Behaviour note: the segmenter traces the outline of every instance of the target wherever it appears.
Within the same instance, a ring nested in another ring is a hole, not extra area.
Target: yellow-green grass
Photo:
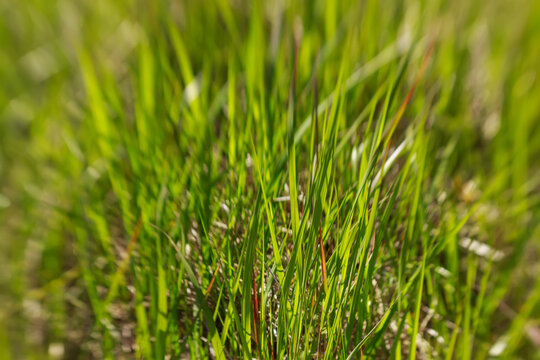
[[[431,359],[538,358],[540,354],[539,206],[540,202],[540,3],[533,1],[280,1],[207,0],[203,1],[107,1],[30,0],[0,2],[0,359],[96,358],[339,359]]]

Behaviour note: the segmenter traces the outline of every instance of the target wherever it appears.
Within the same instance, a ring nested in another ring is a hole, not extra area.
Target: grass
[[[538,277],[540,242],[540,83],[538,79],[540,6],[535,1],[271,1],[102,1],[29,1],[0,4],[1,77],[0,94],[0,359],[96,358],[337,359],[388,358],[430,359],[540,358],[540,281]]]

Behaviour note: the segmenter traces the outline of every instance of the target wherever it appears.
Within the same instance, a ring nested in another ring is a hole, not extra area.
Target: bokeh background
[[[0,359],[136,357],[138,353],[136,309],[128,287],[138,287],[136,274],[127,277],[111,306],[101,307],[119,271],[138,274],[137,266],[123,261],[129,254],[130,240],[145,205],[155,210],[164,179],[176,165],[199,183],[201,217],[217,214],[219,207],[203,205],[221,195],[206,191],[204,158],[186,161],[188,149],[207,146],[196,116],[179,131],[165,119],[183,111],[181,102],[190,97],[189,80],[195,78],[203,89],[201,111],[216,118],[214,143],[219,143],[226,124],[222,110],[211,108],[231,72],[256,72],[269,84],[266,95],[285,105],[294,55],[290,45],[301,28],[305,39],[298,66],[298,89],[309,86],[314,65],[321,57],[320,98],[330,94],[339,76],[339,64],[345,56],[353,64],[363,64],[374,58],[384,61],[356,94],[357,108],[348,107],[350,121],[383,81],[391,77],[412,43],[420,49],[413,57],[400,95],[402,99],[413,82],[429,43],[433,43],[433,56],[405,117],[420,113],[430,104],[431,161],[436,163],[445,150],[446,172],[429,176],[447,192],[437,192],[432,198],[449,197],[453,203],[442,209],[457,224],[473,203],[477,206],[466,228],[467,236],[489,245],[473,247],[479,258],[493,250],[505,257],[499,262],[478,262],[478,287],[487,286],[485,312],[481,316],[474,353],[482,359],[500,339],[511,339],[512,355],[524,359],[537,358],[540,345],[540,281],[538,209],[540,197],[540,2],[528,0],[458,1],[285,1],[255,2],[236,0],[194,1],[0,0]],[[191,335],[187,321],[166,338],[166,353],[175,358],[192,348],[181,341]],[[454,322],[462,308],[449,305],[447,314],[436,308],[436,315]],[[214,270],[198,269],[202,283],[209,284]],[[269,130],[253,126],[251,131],[261,143]],[[447,346],[428,336],[426,341],[440,350]],[[142,131],[138,113],[148,111],[145,127]],[[287,138],[284,126],[275,129],[275,137]],[[466,253],[459,260],[465,270],[471,260]],[[493,276],[482,278],[486,266],[493,266]],[[349,32],[355,32],[354,45],[346,46]],[[152,357],[164,356],[152,344]],[[467,270],[456,282],[467,284]],[[309,115],[311,105],[306,104],[301,112]],[[404,135],[408,128],[403,125],[397,132]],[[220,153],[232,151],[226,143]],[[450,330],[443,341],[452,341]],[[151,303],[148,317],[154,317]]]

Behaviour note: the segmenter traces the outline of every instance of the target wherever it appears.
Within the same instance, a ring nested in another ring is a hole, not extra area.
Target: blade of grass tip
[[[314,80],[314,99],[313,114],[312,116],[314,120],[312,123],[312,145],[311,149],[312,153],[311,155],[312,161],[311,167],[310,186],[313,183],[315,175],[315,171],[317,167],[317,163],[319,158],[318,153],[319,136],[318,131],[318,114],[317,110],[318,104],[318,85],[317,78],[315,75]]]
[[[370,252],[369,247],[371,240],[374,236],[373,232],[378,210],[381,187],[377,187],[374,194],[371,207],[368,217],[367,225],[364,233],[359,256],[360,261],[356,277],[358,285],[365,281],[370,281],[370,279],[366,279],[365,277],[367,266],[368,257]],[[364,290],[363,286],[357,286],[354,290],[353,299],[359,299],[361,290]],[[389,147],[387,147],[383,158],[381,166],[383,170],[388,156]],[[364,303],[368,302],[367,298],[364,298]],[[352,308],[353,304],[351,302],[350,307]]]
[[[231,6],[231,2],[226,0],[217,0],[217,5],[219,9],[219,13],[223,18],[228,31],[229,31],[233,41],[231,42],[237,47],[240,42],[240,37],[238,28],[235,21],[233,9],[232,11]]]
[[[356,207],[361,195],[367,196],[367,192],[364,191],[366,184],[371,177],[370,177],[375,168],[377,160],[378,148],[380,145],[383,134],[383,128],[386,121],[388,113],[390,109],[393,98],[394,89],[397,85],[402,77],[405,70],[405,64],[408,58],[406,58],[401,64],[397,78],[393,86],[387,89],[387,93],[383,107],[382,113],[377,122],[375,131],[373,134],[374,137],[371,143],[371,150],[369,154],[369,158],[366,169],[363,172],[362,180],[359,182],[353,207]],[[373,105],[373,110],[370,116],[369,124],[371,124],[374,113],[375,102]],[[362,150],[362,159],[367,152],[363,151]],[[384,146],[387,146],[386,142]],[[386,140],[389,141],[390,138]]]
[[[300,287],[300,275],[302,274],[304,249],[299,234],[300,221],[299,219],[298,196],[297,181],[296,158],[294,137],[295,131],[295,93],[299,50],[300,36],[299,31],[295,29],[294,38],[294,64],[291,76],[291,83],[289,91],[287,119],[288,141],[288,160],[290,207],[290,213],[293,235],[293,256],[290,260],[284,282],[284,288],[288,287],[293,275],[293,269],[297,269],[294,277],[295,286]],[[291,310],[292,317],[291,340],[288,341],[290,348],[289,352],[290,356],[294,357],[299,343],[299,318],[302,314],[299,312],[300,292],[294,292],[293,308]],[[300,247],[302,251],[298,251]]]
[[[236,136],[235,112],[236,94],[236,74],[234,63],[234,58],[229,59],[228,80],[228,89],[227,104],[229,124],[228,132],[229,138],[229,146],[228,151],[229,164],[231,168],[234,168],[236,161],[236,143],[238,140]]]
[[[379,101],[387,86],[385,81],[377,90],[366,105],[360,114],[356,118],[345,134],[342,136],[340,141],[335,151],[334,157],[337,158],[343,149],[347,147],[351,138],[357,131],[362,122],[370,115],[372,109],[375,103]],[[359,146],[363,146],[362,142]]]
[[[420,197],[424,180],[426,145],[422,128],[418,133],[416,139],[418,145],[416,152],[416,159],[418,166],[418,170],[412,202],[409,217],[407,224],[407,236],[405,240],[404,247],[413,240],[415,233],[415,229],[422,224],[421,220],[419,219],[419,205],[421,201]],[[411,341],[410,346],[409,359],[413,360],[416,355],[416,341],[418,333],[420,310],[427,253],[425,236],[420,235],[422,238],[422,264],[420,278],[418,286],[413,324],[413,330],[411,334]],[[408,252],[404,250],[402,259],[406,263],[408,263]]]
[[[107,260],[111,263],[115,263],[114,254],[112,248],[111,238],[105,216],[103,207],[100,203],[96,209],[88,209],[88,217],[94,222],[101,245],[103,247]]]
[[[299,40],[298,36],[295,36],[294,53],[294,66],[291,78],[291,84],[289,94],[288,121],[288,149],[289,157],[288,161],[289,165],[289,187],[290,201],[291,215],[293,234],[295,238],[298,234],[299,221],[298,202],[298,195],[296,177],[296,160],[294,136],[295,130],[295,91],[297,71],[298,58],[299,44]]]
[[[354,88],[359,82],[376,72],[376,71],[392,61],[396,57],[400,55],[411,46],[407,36],[405,36],[386,48],[378,55],[355,71],[356,72],[346,80],[346,85],[344,91],[347,92]],[[294,135],[294,143],[298,145],[308,129],[312,122],[313,116],[309,115],[302,123],[296,131]],[[320,103],[317,108],[317,112],[319,115],[323,114],[334,100],[336,93],[334,91],[322,101]],[[287,154],[283,155],[278,163],[278,169],[283,167],[287,160]],[[338,154],[342,149],[345,143],[342,141],[337,152]],[[420,41],[421,47],[425,43],[425,37]],[[383,93],[384,86],[379,88]],[[369,103],[376,101],[374,98]],[[365,117],[368,113],[366,111]],[[355,122],[359,124],[359,121]]]
[[[97,138],[97,144],[103,154],[104,158],[111,158],[113,153],[113,149],[110,141],[112,132],[111,125],[108,119],[107,114],[106,105],[96,73],[90,55],[84,51],[79,51],[79,60],[88,98],[93,120],[92,122],[98,135]]]
[[[188,53],[177,26],[174,22],[170,21],[169,20],[168,24],[168,33],[171,38],[171,42],[181,71],[182,77],[184,81],[184,85],[187,86],[192,81],[194,77],[194,73],[191,64]]]
[[[429,60],[432,54],[435,44],[435,40],[432,40],[428,47],[421,64],[420,68],[414,81],[405,98],[397,112],[391,125],[387,130],[383,136],[387,136],[387,142],[389,142],[407,107],[413,95],[420,80],[423,76]]]
[[[357,284],[362,284],[362,280],[368,283],[372,280],[367,278],[369,267],[368,261],[369,261],[370,248],[369,247],[371,241],[372,245],[371,253],[372,253],[376,236],[373,232],[379,205],[379,199],[382,186],[376,188],[371,207],[366,228],[364,233],[359,256],[360,261],[356,278]],[[354,289],[353,300],[349,305],[349,313],[354,313],[353,307],[360,297],[361,290],[366,290],[364,286],[359,285]],[[388,146],[385,151],[381,167],[382,172],[385,168],[385,164],[388,158],[389,146]],[[369,301],[365,295],[362,303],[367,304]],[[349,336],[352,331],[352,327],[349,327],[347,332]],[[361,319],[363,314],[358,314]]]
[[[362,81],[404,53],[410,46],[409,36],[404,36],[384,49],[369,61],[358,68],[346,81],[344,91],[347,92],[352,89]],[[312,117],[310,114],[299,127],[295,135],[295,142],[299,143],[304,134],[309,128],[312,121]],[[321,115],[332,102],[335,95],[333,91],[328,97],[321,101],[317,109],[318,114]],[[419,42],[423,43],[424,39]]]
[[[330,286],[327,285],[327,289],[323,302],[323,316],[321,316],[321,323],[324,323],[328,313],[329,314],[334,308],[333,317],[328,319],[327,336],[328,343],[325,351],[325,358],[335,355],[333,351],[335,346],[340,342],[340,337],[341,333],[337,326],[340,321],[343,309],[341,301],[337,307],[333,307],[340,298],[344,298],[343,293],[349,288],[345,286],[338,289],[338,278],[345,279],[347,270],[349,269],[349,261],[351,257],[348,253],[352,245],[353,235],[356,231],[349,231],[351,226],[353,210],[349,212],[345,226],[346,230],[342,231],[343,236],[338,246],[334,251],[334,255],[339,263],[340,269],[335,271],[332,277]],[[321,193],[321,200],[324,200],[325,189],[332,186],[332,170],[333,154],[336,144],[337,130],[341,108],[342,98],[343,78],[348,66],[346,59],[343,59],[340,68],[337,82],[335,86],[335,94],[334,103],[329,114],[327,113],[322,136],[322,143],[321,152],[323,156],[321,160],[321,181],[320,185]]]
[[[277,238],[275,228],[275,222],[273,213],[271,209],[270,200],[266,194],[266,188],[263,181],[261,169],[259,160],[253,140],[251,137],[251,141],[253,165],[257,173],[259,183],[263,198],[265,210],[266,215],[269,226],[268,227],[270,232],[272,245],[273,249],[274,259],[277,267],[276,271],[280,282],[282,282],[284,274],[283,268],[281,260],[281,254],[279,246],[277,242]]]

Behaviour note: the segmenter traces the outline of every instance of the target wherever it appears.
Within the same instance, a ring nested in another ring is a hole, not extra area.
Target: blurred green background
[[[482,203],[471,226],[480,238],[489,238],[492,245],[509,255],[489,284],[486,321],[479,358],[484,356],[503,334],[517,340],[510,356],[527,359],[537,357],[540,338],[538,295],[539,252],[538,207],[540,196],[540,81],[540,1],[391,1],[287,1],[255,2],[235,0],[172,1],[0,0],[0,359],[135,357],[136,325],[132,301],[118,301],[111,311],[112,324],[96,325],[96,308],[93,298],[105,298],[130,237],[144,206],[140,201],[125,200],[120,192],[137,193],[155,208],[164,177],[175,169],[203,177],[202,160],[184,161],[192,149],[207,146],[195,119],[177,134],[173,125],[156,120],[182,111],[181,99],[188,96],[188,71],[181,54],[187,54],[202,88],[201,111],[224,117],[210,105],[219,97],[231,71],[243,72],[260,55],[267,84],[266,95],[285,107],[292,62],[291,43],[297,28],[302,28],[307,45],[299,60],[298,89],[308,85],[318,54],[324,53],[319,81],[321,98],[328,95],[337,81],[341,59],[348,56],[352,64],[367,62],[397,40],[408,44],[435,43],[430,65],[410,107],[412,113],[420,113],[430,100],[435,118],[430,134],[434,149],[448,149],[448,171],[441,182],[456,199],[451,205],[457,217],[466,211],[477,190],[491,189],[491,196]],[[398,58],[367,79],[359,100],[364,103],[399,65]],[[148,145],[144,145],[132,130],[140,105],[156,109],[147,124]],[[200,207],[204,218],[218,212],[219,203]],[[263,42],[253,39],[254,17],[258,15]],[[171,26],[176,28],[185,49],[178,49]],[[266,131],[254,125],[253,132],[262,143]],[[142,158],[139,169],[127,166],[134,156]],[[357,32],[353,46],[344,45],[352,29]],[[229,146],[220,134],[213,140],[220,148]],[[176,344],[185,336],[179,333],[166,340]],[[286,141],[285,126],[274,131]],[[206,184],[201,180],[199,195],[204,198]],[[415,74],[412,70],[405,81],[411,85]],[[96,294],[88,293],[89,282],[95,285]],[[100,116],[99,101],[108,104]],[[310,106],[305,105],[301,116],[310,114]],[[218,160],[210,166],[220,172]],[[130,298],[122,288],[120,299]],[[275,74],[283,82],[268,80]],[[419,69],[418,55],[412,68]],[[209,196],[200,203],[216,201]],[[111,160],[118,151],[125,155]],[[172,358],[184,351],[175,349]],[[236,111],[243,111],[240,99]],[[253,196],[243,205],[248,208]],[[309,146],[302,142],[305,154]]]

